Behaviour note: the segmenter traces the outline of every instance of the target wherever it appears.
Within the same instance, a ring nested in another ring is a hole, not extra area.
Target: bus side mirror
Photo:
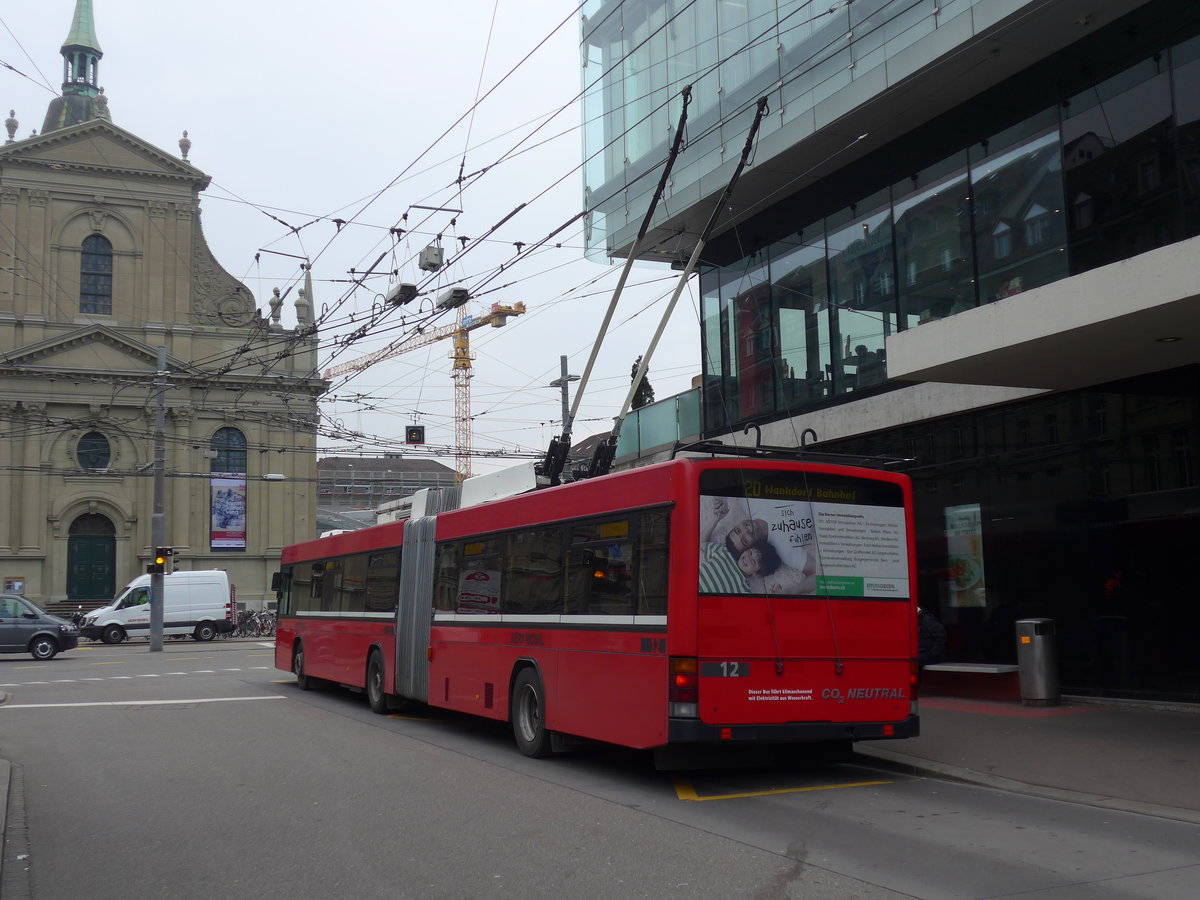
[[[280,572],[277,571],[272,574],[270,589],[276,594],[280,594],[282,589],[282,578]]]

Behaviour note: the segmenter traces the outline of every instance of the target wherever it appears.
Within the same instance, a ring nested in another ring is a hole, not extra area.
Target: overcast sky
[[[346,300],[322,335],[322,363],[355,359],[402,335],[397,317],[347,350],[334,343],[337,336],[355,330],[394,281],[428,281],[415,256],[440,233],[448,259],[466,243],[473,248],[428,286],[434,296],[450,285],[474,285],[518,254],[516,243],[535,244],[581,210],[579,109],[572,101],[580,89],[577,4],[537,0],[443,0],[438,4],[391,0],[211,0],[201,3],[94,0],[96,35],[104,54],[99,71],[114,123],[175,156],[185,128],[192,143],[188,160],[213,178],[201,199],[204,232],[220,264],[249,287],[265,315],[273,287],[286,290],[299,279],[299,257],[312,258],[317,312]],[[493,303],[526,302],[529,312],[502,329],[482,328],[470,333],[476,357],[472,386],[473,440],[476,450],[541,450],[560,427],[561,396],[546,385],[559,375],[559,355],[568,355],[570,373],[581,374],[620,267],[583,260],[581,231],[576,225],[555,239],[562,244],[515,261],[467,309],[481,314]],[[449,339],[373,366],[351,380],[337,379],[324,410],[348,429],[399,441],[407,424],[425,424],[431,448],[453,445],[453,390],[449,370]],[[61,46],[69,31],[75,0],[41,0],[0,6],[0,61],[14,68],[0,68],[0,107],[17,111],[19,140],[40,128],[49,102],[62,86]],[[636,267],[593,375],[573,437],[608,430],[629,386],[630,365],[646,346],[675,280],[662,267]],[[687,389],[700,366],[696,300],[686,291],[651,365],[650,380],[659,399]],[[386,250],[380,269],[401,271],[352,290],[350,268],[362,273]],[[473,242],[522,203],[529,205],[477,247]],[[325,442],[327,454],[353,452],[358,441]],[[468,175],[489,168],[460,193],[455,185],[460,169]],[[512,464],[501,460],[476,459],[475,473]],[[422,211],[418,206],[458,209],[460,213]],[[291,292],[283,324],[292,325]],[[398,240],[388,229],[407,228]]]

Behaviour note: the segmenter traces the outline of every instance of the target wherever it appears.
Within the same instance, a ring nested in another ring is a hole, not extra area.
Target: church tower
[[[99,83],[99,62],[103,54],[95,34],[92,0],[77,0],[70,31],[60,51],[63,58],[63,72],[62,95],[52,100],[44,121],[42,133],[82,123],[94,118],[108,119],[107,102]]]

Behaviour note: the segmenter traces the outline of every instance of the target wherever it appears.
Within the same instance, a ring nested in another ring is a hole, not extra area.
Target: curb
[[[861,743],[855,746],[854,753],[863,759],[863,764],[876,766],[905,774],[931,776],[1046,799],[1191,823],[1200,825],[1200,810],[1164,806],[1100,794],[1088,793],[1034,784],[909,755],[876,746],[863,747]]]

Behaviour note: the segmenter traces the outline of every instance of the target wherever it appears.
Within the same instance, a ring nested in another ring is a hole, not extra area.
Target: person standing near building
[[[919,644],[918,663],[920,668],[940,661],[945,650],[946,638],[945,628],[933,614],[924,608],[918,607],[918,616]]]

